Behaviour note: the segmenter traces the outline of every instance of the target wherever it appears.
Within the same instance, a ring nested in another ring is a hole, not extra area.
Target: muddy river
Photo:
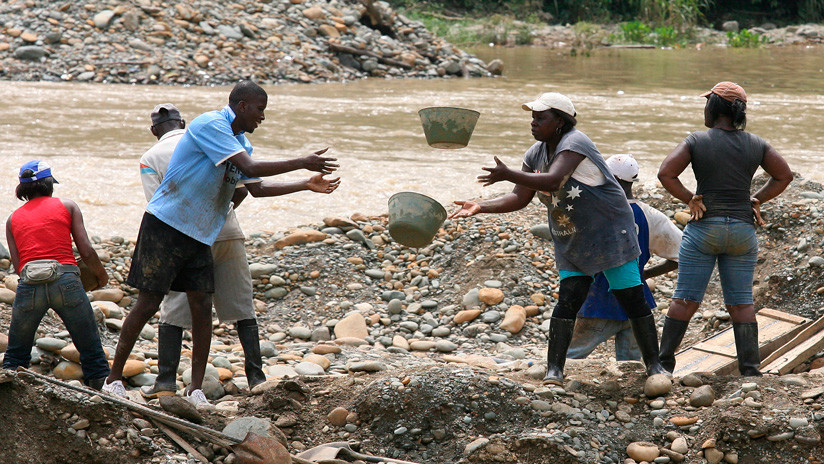
[[[492,79],[413,80],[368,80],[341,84],[287,85],[266,88],[270,96],[267,119],[251,136],[255,157],[275,159],[301,156],[326,146],[340,161],[341,188],[330,196],[304,192],[273,199],[248,199],[237,213],[246,232],[275,231],[318,222],[325,216],[385,212],[387,199],[395,192],[409,190],[428,194],[445,204],[457,199],[494,196],[511,188],[505,184],[484,188],[475,182],[481,166],[490,165],[494,154],[515,168],[532,142],[529,130],[530,116],[519,105],[546,91],[559,91],[572,97],[579,115],[579,128],[591,137],[604,155],[630,152],[640,160],[643,182],[654,182],[658,164],[689,132],[702,129],[704,100],[696,96],[720,80],[733,80],[744,86],[750,97],[748,130],[763,136],[787,158],[793,170],[818,181],[824,181],[824,128],[824,47],[755,50],[598,50],[588,57],[572,57],[560,51],[541,48],[480,48],[473,51],[486,60],[501,58],[505,64],[505,77]],[[21,204],[14,196],[18,166],[31,159],[48,159],[60,184],[55,195],[76,200],[84,213],[88,230],[97,235],[135,237],[145,204],[138,173],[138,157],[156,141],[149,131],[149,113],[157,102],[174,102],[189,120],[200,113],[223,106],[228,98],[228,87],[166,87],[60,83],[0,82],[0,149],[5,163],[0,175],[0,214],[6,215]],[[417,110],[430,106],[459,106],[482,112],[469,146],[458,150],[433,149],[426,145]],[[294,180],[306,174],[300,172],[283,177]]]

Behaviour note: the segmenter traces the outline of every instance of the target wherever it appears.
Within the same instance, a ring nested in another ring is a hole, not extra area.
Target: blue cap
[[[19,179],[20,183],[25,183],[32,182],[49,177],[53,177],[52,174],[50,165],[44,161],[34,160],[24,164],[21,168],[19,174]],[[31,170],[34,174],[29,177],[23,177],[24,171]],[[53,182],[58,183],[56,179]]]

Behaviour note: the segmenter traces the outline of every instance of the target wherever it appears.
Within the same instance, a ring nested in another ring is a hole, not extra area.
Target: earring
[[[562,131],[563,127],[561,126],[560,126],[556,129],[555,133],[558,135],[560,135]]]

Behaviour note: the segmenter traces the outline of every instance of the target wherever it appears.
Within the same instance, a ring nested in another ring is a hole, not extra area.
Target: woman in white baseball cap
[[[666,372],[659,362],[655,322],[644,296],[638,262],[640,253],[633,214],[622,189],[611,173],[595,144],[582,132],[575,128],[577,114],[571,99],[559,93],[549,92],[521,106],[532,114],[531,133],[537,142],[526,151],[521,170],[511,169],[494,156],[496,166],[482,168],[488,172],[477,179],[486,186],[505,180],[515,184],[512,192],[498,198],[481,202],[455,201],[461,208],[449,217],[456,218],[469,217],[479,213],[505,213],[525,208],[536,194],[547,207],[560,281],[559,298],[552,315],[549,331],[546,383],[562,384],[563,370],[577,314],[585,300],[594,275],[603,272],[613,293],[629,319],[649,375]]]

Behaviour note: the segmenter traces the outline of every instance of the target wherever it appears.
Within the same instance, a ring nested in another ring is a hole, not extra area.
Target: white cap
[[[606,160],[606,164],[615,177],[626,182],[635,182],[639,180],[639,166],[632,154],[617,154],[610,157]]]
[[[575,109],[571,100],[565,95],[555,92],[543,93],[534,101],[522,104],[522,108],[527,111],[545,111],[551,109],[555,109],[564,113],[573,118],[577,116]]]

